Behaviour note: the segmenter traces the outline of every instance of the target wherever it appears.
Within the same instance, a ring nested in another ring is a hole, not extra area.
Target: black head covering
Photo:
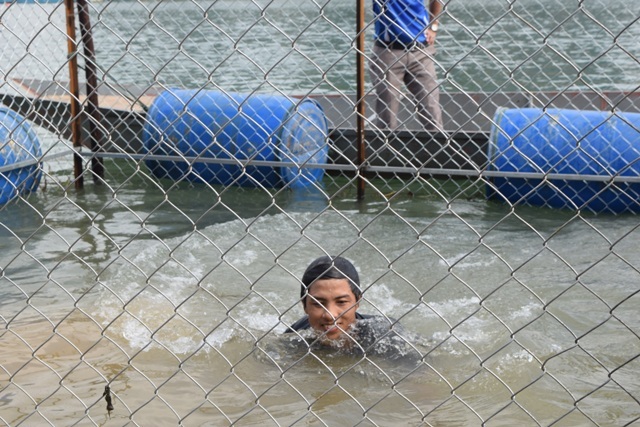
[[[335,257],[323,256],[313,261],[307,268],[302,277],[301,298],[304,306],[306,304],[306,300],[305,296],[309,288],[316,280],[325,279],[348,279],[351,290],[355,296],[356,300],[360,300],[362,293],[360,289],[360,283],[359,276],[356,269],[352,263],[346,259],[339,256]]]

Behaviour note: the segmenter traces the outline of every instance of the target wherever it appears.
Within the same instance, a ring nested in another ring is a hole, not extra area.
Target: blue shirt
[[[375,39],[387,42],[400,42],[406,44],[417,42],[425,43],[426,39],[425,30],[429,23],[429,12],[425,4],[424,0],[373,0],[373,6],[375,25]]]

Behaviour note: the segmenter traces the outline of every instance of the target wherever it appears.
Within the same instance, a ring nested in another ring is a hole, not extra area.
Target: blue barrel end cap
[[[327,141],[328,129],[327,119],[321,107],[317,102],[307,98],[295,107],[283,126],[280,149],[280,160],[284,162],[295,162],[299,167],[280,167],[280,174],[285,184],[291,188],[305,188],[316,184],[321,181],[324,174],[324,168],[313,168],[312,165],[322,165],[327,163],[329,145]]]

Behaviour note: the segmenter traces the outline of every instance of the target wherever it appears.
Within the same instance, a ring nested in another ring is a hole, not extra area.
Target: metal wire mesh
[[[632,425],[640,420],[639,222],[638,48],[640,5],[636,0],[597,1],[505,0],[443,2],[435,56],[445,132],[425,132],[410,97],[402,100],[398,130],[379,130],[372,115],[377,96],[367,73],[363,100],[357,98],[356,54],[361,53],[370,67],[374,18],[367,2],[364,51],[358,52],[355,2],[343,0],[104,1],[85,3],[7,2],[0,10],[0,241],[0,420],[7,425]],[[398,335],[359,352],[313,346],[283,332],[301,316],[300,279],[308,262],[323,254],[343,255],[358,267],[364,292],[360,311],[386,317]],[[364,153],[357,149],[361,134],[366,142]]]

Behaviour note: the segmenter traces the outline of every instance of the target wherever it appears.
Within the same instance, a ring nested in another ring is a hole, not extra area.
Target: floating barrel
[[[487,188],[487,198],[505,200],[513,204],[525,204],[557,208],[584,209],[598,213],[603,212],[619,213],[640,211],[640,114],[554,109],[499,109],[495,116],[488,150],[489,170],[501,172],[500,177],[493,177]],[[535,179],[541,174],[558,174],[547,179]],[[536,174],[533,179],[525,176],[532,173]]]
[[[327,120],[319,104],[311,99],[296,101],[284,96],[257,94],[248,95],[213,91],[191,90],[166,90],[157,97],[149,110],[143,137],[144,144],[149,154],[170,156],[183,159],[169,160],[149,160],[145,162],[155,176],[177,180],[184,179],[212,184],[277,187],[285,185],[292,187],[306,187],[322,179],[324,170],[320,168],[310,168],[305,165],[326,163],[328,154],[327,133]],[[252,166],[249,162],[246,168],[241,163],[248,161],[292,162],[302,167]],[[215,158],[223,162],[199,162],[192,159]]]
[[[36,190],[39,184],[42,172],[37,160],[42,157],[40,143],[35,133],[26,119],[8,108],[0,106],[0,205],[4,204],[16,197]]]

